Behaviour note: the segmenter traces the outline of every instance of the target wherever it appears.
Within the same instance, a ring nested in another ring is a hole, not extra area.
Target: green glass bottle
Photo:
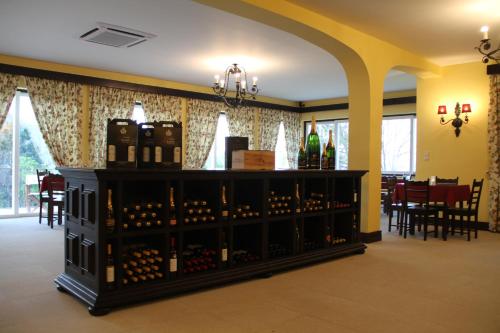
[[[326,147],[326,150],[328,162],[328,169],[334,170],[335,168],[335,147],[333,143],[332,136],[332,130],[329,130],[329,139],[328,143]]]
[[[307,161],[307,165],[309,169],[320,169],[320,142],[319,137],[316,130],[316,120],[314,115],[312,118],[311,130],[307,138],[306,149]]]
[[[321,169],[324,170],[328,169],[329,167],[328,163],[329,161],[327,155],[326,144],[323,144],[323,151],[321,157]]]
[[[304,146],[304,142],[302,137],[300,143],[300,147],[298,155],[298,169],[306,169],[307,167],[307,158]]]

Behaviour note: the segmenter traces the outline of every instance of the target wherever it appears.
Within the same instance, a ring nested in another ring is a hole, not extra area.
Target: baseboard
[[[379,229],[378,231],[370,232],[366,233],[362,232],[360,234],[361,242],[366,243],[371,243],[379,241],[383,240],[382,239],[382,233]]]
[[[489,223],[487,222],[478,221],[478,230],[484,230],[488,231],[489,229]]]

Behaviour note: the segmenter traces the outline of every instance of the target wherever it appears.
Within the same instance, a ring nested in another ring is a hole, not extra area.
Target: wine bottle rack
[[[359,205],[362,171],[285,170],[281,171],[197,171],[110,169],[82,169],[60,168],[66,183],[65,270],[55,280],[57,287],[74,295],[89,306],[89,312],[94,315],[106,314],[113,307],[200,288],[261,275],[364,251],[365,247],[359,240]],[[106,227],[106,219],[109,215],[108,189],[112,192],[112,214],[116,220],[114,228]]]

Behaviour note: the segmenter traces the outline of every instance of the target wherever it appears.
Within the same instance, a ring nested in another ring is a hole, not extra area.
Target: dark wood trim
[[[0,72],[19,75],[23,75],[61,81],[72,82],[89,85],[94,85],[120,89],[130,90],[139,92],[160,94],[181,97],[205,100],[220,102],[220,98],[212,94],[202,93],[177,89],[167,88],[126,82],[108,79],[98,78],[89,76],[59,72],[5,64],[0,64]],[[247,100],[245,105],[250,106],[294,112],[302,112],[300,107],[282,105],[259,101]]]
[[[380,230],[376,231],[367,233],[361,232],[360,235],[361,242],[366,243],[370,243],[377,242],[382,240],[382,232]]]
[[[349,108],[349,103],[338,103],[334,104],[330,104],[317,106],[305,107],[304,106],[300,113],[309,112],[333,111],[336,110],[345,110]],[[383,100],[383,105],[386,106],[390,105],[411,104],[416,104],[416,96],[406,96],[408,97],[387,98]]]
[[[498,63],[496,64],[488,65],[487,68],[487,74],[490,75],[500,74],[500,63]]]
[[[487,222],[482,221],[478,221],[478,230],[490,231],[489,230],[489,223]]]

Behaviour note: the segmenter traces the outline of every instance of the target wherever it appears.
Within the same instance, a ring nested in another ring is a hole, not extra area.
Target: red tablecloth
[[[49,176],[45,176],[42,180],[40,191],[43,192],[48,190],[49,182],[49,180],[52,184],[52,190],[55,191],[64,191],[64,178],[60,176],[56,176],[48,175]]]
[[[440,184],[429,186],[430,191],[429,196],[429,202],[446,202],[449,207],[453,207],[457,202],[466,201],[469,199],[470,191],[469,185],[460,185]],[[393,195],[393,201],[396,202],[403,201],[405,197],[404,187],[404,183],[397,183]]]

